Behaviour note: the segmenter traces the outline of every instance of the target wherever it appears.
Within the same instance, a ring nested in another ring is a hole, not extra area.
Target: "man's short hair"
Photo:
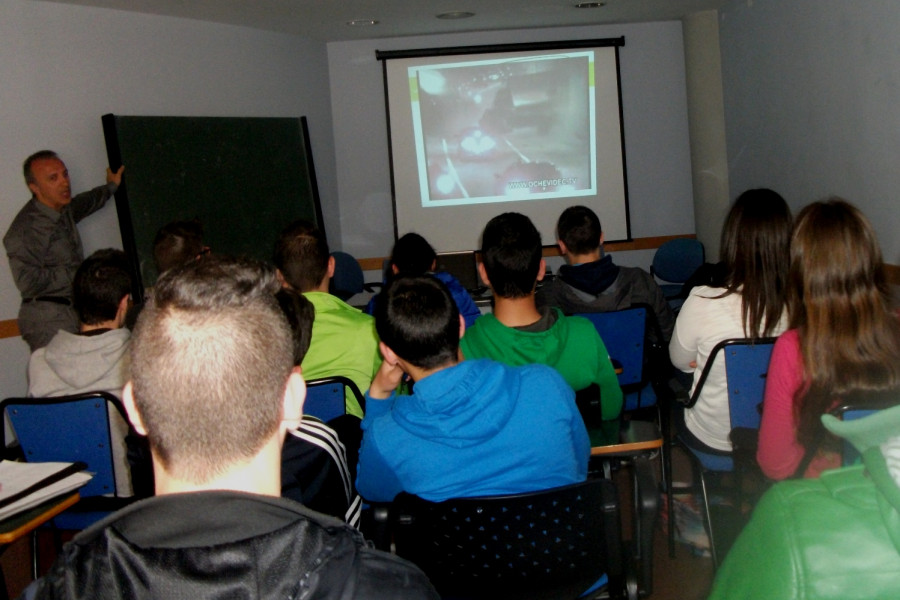
[[[308,299],[299,292],[287,288],[283,288],[276,293],[276,298],[289,325],[293,336],[294,350],[294,365],[300,365],[308,350],[311,342],[312,328],[315,315],[315,307]]]
[[[306,292],[316,289],[327,275],[329,254],[329,249],[323,232],[308,220],[298,220],[287,226],[280,235],[275,248],[274,262],[287,283],[297,291]]]
[[[73,304],[80,322],[86,325],[95,325],[115,319],[122,298],[128,296],[131,292],[132,281],[127,257],[123,251],[112,249],[102,249],[95,252],[83,261],[77,270],[73,282]]]
[[[153,244],[153,256],[158,275],[173,267],[193,260],[200,256],[205,249],[203,242],[203,228],[199,219],[173,221],[163,226],[156,233]]]
[[[529,218],[519,213],[509,212],[495,217],[488,222],[482,235],[482,245],[481,250],[482,260],[494,294],[504,298],[519,298],[527,296],[535,290],[542,255],[541,236]]]
[[[388,284],[375,308],[374,314],[377,334],[382,341],[401,358],[422,369],[431,369],[457,361],[458,355],[460,322],[458,309],[445,285],[436,278],[429,276],[401,276]]]
[[[130,347],[134,400],[158,459],[171,475],[198,484],[222,474],[232,465],[252,458],[281,424],[286,383],[293,366],[293,345],[290,331],[274,295],[280,286],[273,269],[260,262],[213,255],[202,261],[194,261],[172,268],[156,282],[151,300],[139,316]]]
[[[436,252],[424,237],[416,233],[408,233],[397,240],[392,250],[391,263],[397,267],[398,275],[423,275],[431,269],[436,257]]]
[[[49,150],[42,150],[33,154],[26,159],[23,164],[23,174],[27,184],[37,183],[32,170],[33,163],[39,160],[44,160],[53,159],[60,160],[56,152]]]
[[[577,205],[565,209],[559,217],[557,225],[557,238],[563,242],[570,253],[579,254],[587,254],[600,249],[602,230],[600,221],[594,211],[584,206]]]

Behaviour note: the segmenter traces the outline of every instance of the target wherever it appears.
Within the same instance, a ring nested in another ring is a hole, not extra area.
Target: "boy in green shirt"
[[[478,266],[480,277],[492,290],[494,301],[493,313],[481,317],[466,331],[461,343],[461,350],[465,358],[491,358],[510,365],[541,363],[555,368],[576,392],[595,383],[600,387],[602,420],[618,419],[624,398],[605,346],[591,322],[581,317],[565,317],[558,308],[546,307],[540,310],[535,305],[536,283],[543,278],[545,271],[540,235],[529,218],[518,213],[504,213],[489,221],[482,235],[481,261]]]
[[[301,365],[304,379],[310,380],[328,376],[342,375],[351,379],[363,394],[367,390],[381,363],[373,318],[327,292],[329,283],[334,273],[335,263],[322,232],[308,221],[299,220],[289,225],[282,233],[275,247],[275,263],[280,278],[284,286],[302,293],[316,307],[310,345]],[[354,397],[348,393],[346,400],[348,413],[362,418],[364,413]]]

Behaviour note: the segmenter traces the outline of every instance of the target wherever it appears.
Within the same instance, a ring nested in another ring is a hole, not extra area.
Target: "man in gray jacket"
[[[23,166],[24,177],[32,197],[15,217],[3,239],[14,281],[22,296],[22,302],[18,317],[18,327],[31,352],[46,345],[60,328],[72,332],[77,331],[77,318],[72,308],[71,287],[74,274],[83,259],[83,250],[76,223],[103,207],[121,182],[123,167],[114,173],[107,168],[106,184],[72,197],[69,175],[67,167],[52,150],[43,150],[28,157]]]

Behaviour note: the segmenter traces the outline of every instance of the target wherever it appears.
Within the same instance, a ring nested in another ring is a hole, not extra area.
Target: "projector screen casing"
[[[433,49],[375,53],[383,61],[388,117],[395,237],[413,231],[422,234],[440,252],[479,249],[481,231],[489,219],[509,210],[528,215],[541,233],[544,245],[555,244],[555,223],[562,210],[577,203],[591,207],[601,219],[606,241],[631,240],[628,206],[618,64],[618,47],[624,44],[624,39]],[[508,196],[503,190],[515,185],[530,191],[517,190],[518,196]]]

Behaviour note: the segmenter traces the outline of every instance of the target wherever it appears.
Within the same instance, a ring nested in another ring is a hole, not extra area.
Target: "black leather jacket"
[[[370,548],[356,530],[339,521],[311,511],[290,500],[234,492],[214,491],[159,496],[138,502],[83,531],[68,546],[48,574],[26,590],[26,598],[198,600],[208,598],[263,599],[435,599],[439,598],[423,573],[409,562]]]

